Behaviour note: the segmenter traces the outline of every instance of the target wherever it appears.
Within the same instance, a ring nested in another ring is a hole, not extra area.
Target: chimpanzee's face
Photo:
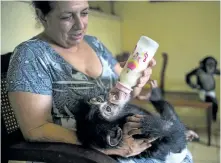
[[[112,121],[116,119],[119,115],[122,109],[122,107],[109,103],[105,98],[101,96],[96,96],[98,97],[95,97],[89,100],[88,103],[90,106],[92,110],[99,110],[99,113],[101,117],[102,118],[108,121]]]
[[[216,66],[216,62],[212,59],[208,59],[206,62],[206,66],[205,64],[207,73],[213,74],[215,72]]]

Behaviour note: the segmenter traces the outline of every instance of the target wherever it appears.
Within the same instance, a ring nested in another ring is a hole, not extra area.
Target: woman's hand
[[[142,75],[138,80],[138,81],[137,85],[133,88],[132,97],[134,98],[139,96],[142,90],[142,89],[149,80],[152,73],[152,69],[156,64],[156,60],[153,58],[150,62],[148,68],[143,71]]]
[[[141,153],[147,149],[151,147],[151,142],[155,141],[156,139],[157,138],[147,139],[148,138],[140,139],[135,139],[131,136],[138,134],[141,134],[141,124],[140,122],[143,117],[142,115],[137,115],[133,116],[129,116],[127,119],[127,122],[124,124],[123,129],[123,137],[122,141],[117,148],[103,149],[101,149],[94,147],[93,148],[108,155],[115,155],[123,157],[126,157],[135,156]]]
[[[123,128],[123,140],[119,147],[118,146],[119,154],[120,156],[125,157],[135,156],[141,153],[150,147],[151,147],[151,142],[152,142],[157,139],[156,138],[150,139],[145,138],[143,139],[135,139],[131,136],[138,134],[141,134],[141,126],[140,121],[143,116],[139,115],[134,115],[136,116],[131,116],[127,118],[127,122],[125,124]]]

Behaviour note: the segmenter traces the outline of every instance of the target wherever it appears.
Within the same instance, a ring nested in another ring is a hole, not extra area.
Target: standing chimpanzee
[[[152,92],[150,95],[149,100],[153,105],[161,116],[152,114],[142,109],[135,105],[127,104],[121,107],[107,102],[107,100],[101,96],[95,97],[86,101],[82,101],[78,104],[80,105],[79,109],[76,113],[76,122],[77,134],[78,138],[83,145],[89,147],[108,148],[112,148],[117,146],[121,143],[123,135],[122,130],[123,126],[126,122],[126,118],[129,116],[136,115],[138,114],[143,116],[140,121],[141,128],[139,130],[139,134],[135,135],[134,134],[134,138],[158,138],[153,143],[152,141],[152,146],[142,153],[140,154],[143,156],[150,157],[165,161],[165,163],[180,163],[185,157],[187,153],[186,144],[185,127],[176,114],[173,107],[167,102],[162,98],[161,91],[159,88],[152,88]]]
[[[216,121],[217,117],[218,106],[215,91],[216,84],[215,82],[214,75],[220,75],[220,71],[221,70],[217,69],[217,63],[216,59],[210,56],[205,58],[200,62],[200,66],[197,68],[193,70],[186,75],[186,82],[191,88],[200,90],[199,91],[199,95],[201,100],[208,102],[212,102],[213,106],[212,105],[213,110],[212,114],[213,116],[213,120]],[[191,77],[196,75],[197,83],[193,83],[191,80]]]

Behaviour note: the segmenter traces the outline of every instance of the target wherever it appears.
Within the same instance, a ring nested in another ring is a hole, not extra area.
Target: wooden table
[[[204,102],[199,100],[198,95],[199,94],[186,92],[166,92],[165,95],[165,99],[171,104],[175,107],[189,107],[197,109],[204,109],[206,112],[206,116],[207,116],[206,120],[207,128],[208,142],[208,146],[212,145],[211,144],[211,136],[212,118],[212,103],[210,103]],[[143,101],[134,100],[134,102],[132,103],[139,104],[144,104],[147,102]]]

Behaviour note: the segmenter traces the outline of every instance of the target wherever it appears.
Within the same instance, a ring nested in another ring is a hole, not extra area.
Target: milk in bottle
[[[116,96],[112,94],[109,101],[112,103],[118,104],[120,101],[124,100],[127,95],[132,91],[132,87],[136,85],[139,78],[142,74],[143,71],[147,68],[150,61],[152,59],[156,52],[159,46],[157,42],[146,36],[141,36],[135,47],[134,51],[131,54],[126,63],[120,75],[120,78],[116,85],[114,89],[120,92],[115,92]]]

